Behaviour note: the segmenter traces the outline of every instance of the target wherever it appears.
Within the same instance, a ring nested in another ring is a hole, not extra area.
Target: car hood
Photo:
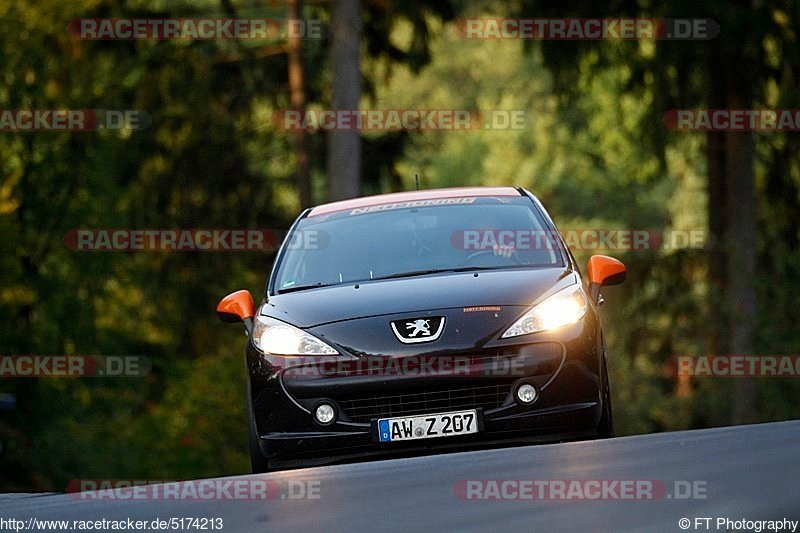
[[[346,284],[272,296],[260,309],[259,313],[306,328],[334,322],[376,316],[439,309],[490,306],[529,306],[565,286],[580,281],[575,273],[564,267],[521,269],[455,273],[443,273],[417,277],[369,281],[356,284]]]

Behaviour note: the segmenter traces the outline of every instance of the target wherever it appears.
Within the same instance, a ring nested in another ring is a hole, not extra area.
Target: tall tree
[[[754,143],[752,134],[748,132],[724,132],[724,147],[727,175],[724,201],[726,225],[723,233],[727,255],[727,315],[729,332],[728,347],[731,354],[755,354],[754,334],[756,319],[756,209],[754,163]],[[755,403],[757,396],[756,384],[750,378],[735,381],[734,388],[732,419],[737,424],[758,421]],[[751,109],[752,103],[750,82],[737,76],[727,104],[727,109]]]
[[[764,102],[764,95],[770,83],[780,79],[786,70],[796,69],[800,62],[795,52],[796,33],[786,28],[797,28],[797,10],[789,3],[777,0],[754,3],[750,0],[718,0],[701,4],[682,2],[663,4],[643,4],[628,0],[613,0],[601,12],[592,1],[572,0],[553,5],[535,0],[524,0],[520,12],[521,16],[554,17],[585,17],[588,12],[597,17],[687,18],[691,17],[713,19],[719,23],[720,32],[712,41],[656,41],[648,53],[636,43],[622,43],[617,46],[599,42],[546,42],[541,45],[546,61],[554,74],[560,91],[567,96],[576,77],[574,65],[590,55],[598,59],[592,65],[601,68],[614,61],[625,60],[634,73],[632,89],[647,89],[653,96],[653,112],[643,130],[658,149],[663,149],[666,135],[660,119],[670,106],[747,109]],[[716,249],[709,257],[710,278],[719,295],[712,294],[709,347],[716,353],[752,354],[757,351],[754,336],[756,317],[756,228],[754,158],[753,134],[741,132],[710,132],[706,135],[708,221]],[[752,421],[755,415],[756,387],[752,382],[744,380],[734,384],[730,417],[736,423]],[[782,51],[771,57],[764,51],[772,48]],[[785,28],[781,27],[780,20],[786,21]]]
[[[288,80],[290,96],[290,105],[292,109],[304,113],[306,106],[306,91],[303,58],[303,43],[300,35],[290,35],[287,42],[288,62]],[[313,203],[312,196],[308,134],[305,129],[292,130],[290,139],[296,159],[296,181],[301,207],[308,207]],[[300,20],[302,11],[302,0],[287,0],[289,20]]]
[[[335,0],[332,5],[331,22],[332,44],[331,48],[332,82],[331,108],[335,110],[358,110],[361,94],[361,81],[360,54],[362,27],[360,0]],[[359,194],[361,182],[361,146],[360,131],[352,130],[332,131],[328,133],[328,171],[330,200],[336,200],[354,197]]]

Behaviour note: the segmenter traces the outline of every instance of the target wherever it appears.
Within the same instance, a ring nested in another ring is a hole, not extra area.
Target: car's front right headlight
[[[579,283],[568,287],[552,295],[534,307],[521,317],[504,332],[501,338],[506,338],[543,331],[552,330],[577,322],[585,315],[587,307],[587,299]]]
[[[326,343],[312,335],[292,325],[269,317],[258,315],[253,330],[252,337],[254,345],[262,352],[275,355],[296,356],[331,355],[338,355],[337,351]]]

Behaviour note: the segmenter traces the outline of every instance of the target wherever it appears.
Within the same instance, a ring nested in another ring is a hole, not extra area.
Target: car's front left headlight
[[[587,299],[580,285],[576,284],[566,288],[552,295],[531,309],[504,332],[501,338],[506,338],[543,331],[556,329],[577,322],[585,315],[587,307]]]
[[[262,352],[275,355],[297,356],[310,355],[338,355],[337,351],[326,343],[310,334],[292,325],[272,318],[259,315],[256,319],[252,335],[254,345]]]

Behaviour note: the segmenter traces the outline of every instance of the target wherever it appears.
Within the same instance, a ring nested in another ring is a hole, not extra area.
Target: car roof
[[[522,196],[521,191],[513,187],[455,187],[449,188],[409,191],[357,198],[324,204],[312,208],[306,216],[310,217],[317,216],[350,209],[355,209],[386,204],[451,198],[470,197],[513,196]]]

